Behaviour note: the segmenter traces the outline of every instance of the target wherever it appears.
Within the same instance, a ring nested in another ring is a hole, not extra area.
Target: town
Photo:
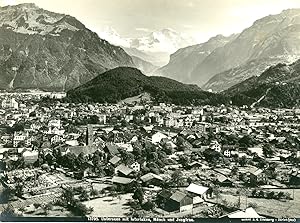
[[[117,104],[79,103],[69,103],[64,99],[65,93],[36,92],[16,93],[0,92],[0,156],[1,162],[0,209],[2,217],[19,216],[48,216],[69,217],[73,216],[170,218],[174,217],[209,218],[285,218],[300,217],[300,173],[299,169],[300,153],[300,109],[273,109],[250,107],[218,106],[185,107],[162,103],[154,104],[148,101],[129,101]]]

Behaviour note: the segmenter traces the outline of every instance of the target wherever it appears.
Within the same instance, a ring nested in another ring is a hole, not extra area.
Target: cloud
[[[147,28],[143,28],[141,27],[139,28],[135,28],[136,31],[149,32],[151,32],[151,30]]]
[[[13,5],[17,4],[16,0],[1,0],[0,3],[0,5],[6,6],[7,5]]]
[[[184,24],[183,27],[189,29],[191,29],[195,27],[192,25]]]
[[[194,3],[192,2],[188,2],[187,6],[190,7],[194,7]]]

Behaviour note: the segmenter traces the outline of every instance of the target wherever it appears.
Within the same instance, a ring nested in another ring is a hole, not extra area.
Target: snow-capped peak
[[[111,27],[106,27],[98,33],[101,38],[105,39],[114,45],[118,45],[124,47],[131,48],[135,48],[142,51],[147,52],[165,52],[170,54],[173,53],[180,48],[195,44],[196,43],[194,39],[186,35],[180,33],[170,28],[166,28],[158,31],[150,32],[144,37],[134,38],[123,38]]]
[[[128,39],[124,38],[123,38],[118,34],[116,30],[109,26],[105,26],[107,27],[103,27],[98,33],[99,37],[106,40],[112,44],[115,45],[125,47],[130,47],[130,41]]]

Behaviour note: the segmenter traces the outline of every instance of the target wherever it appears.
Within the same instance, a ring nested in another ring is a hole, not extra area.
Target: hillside
[[[208,55],[202,62],[197,64],[191,74],[191,80],[207,91],[210,88],[216,91],[222,91],[237,83],[236,80],[242,81],[249,77],[262,73],[267,67],[279,63],[290,63],[300,58],[300,9],[289,9],[283,11],[279,14],[267,16],[254,22],[252,26],[242,31],[234,40],[229,42],[222,47],[218,48]],[[255,60],[257,69],[250,65]],[[217,78],[213,76],[218,75]]]
[[[75,18],[67,15],[50,12],[42,9],[33,4],[20,4],[20,5],[0,7],[0,89],[33,89],[37,88],[45,90],[67,90],[78,86],[90,80],[99,74],[109,69],[120,66],[134,66],[132,59],[122,48],[111,45],[106,41],[99,38],[97,34],[89,30],[79,21]]]
[[[233,68],[218,74],[212,77],[207,83],[202,86],[203,89],[207,90],[211,90],[214,92],[220,92],[225,90],[231,87],[244,81],[253,76],[257,76],[261,74],[262,72],[266,70],[271,66],[278,64],[281,60],[277,58],[266,58],[264,59],[259,59],[253,60],[248,62],[243,65]]]
[[[230,88],[224,92],[224,95],[231,98],[233,104],[238,105],[246,105],[269,107],[285,107],[289,108],[294,107],[300,105],[300,60],[296,61],[296,62],[289,65],[283,64],[278,64],[269,68],[259,76],[252,77]]]
[[[149,93],[155,102],[163,102],[186,105],[191,104],[217,104],[222,102],[224,96],[219,96],[211,93],[202,91],[197,85],[188,85],[163,77],[155,77],[157,76],[148,77],[143,74],[136,68],[124,67],[120,67],[108,71],[97,76],[97,77],[83,85],[68,92],[68,99],[74,102],[81,102],[90,101],[102,103],[116,103],[122,100],[139,95],[146,92]]]
[[[136,68],[140,70],[144,73],[146,74],[150,74],[157,69],[158,69],[158,67],[147,61],[135,56],[131,56],[131,57]]]
[[[162,67],[155,72],[157,75],[161,75],[172,78],[185,83],[193,83],[193,79],[191,79],[191,74],[195,67],[200,63],[217,48],[224,46],[226,44],[233,39],[234,39],[235,35],[229,37],[225,37],[221,35],[216,36],[210,39],[204,43],[186,47],[178,50],[170,56],[170,60],[168,64]]]

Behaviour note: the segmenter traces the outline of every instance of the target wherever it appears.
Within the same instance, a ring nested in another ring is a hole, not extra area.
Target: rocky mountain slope
[[[140,58],[135,56],[131,56],[131,57],[136,68],[137,68],[143,72],[143,73],[147,75],[147,74],[151,74],[152,73],[159,68],[157,67],[159,66],[156,66],[151,63]]]
[[[248,62],[243,65],[236,67],[220,73],[212,77],[206,84],[202,86],[202,88],[207,90],[211,90],[214,92],[218,92],[223,91],[235,85],[240,83],[245,80],[253,76],[259,76],[262,72],[263,71],[267,69],[271,66],[275,65],[281,62],[281,61],[285,61],[284,59],[276,58],[265,58],[263,59],[259,59],[253,60]]]
[[[68,94],[68,100],[75,102],[83,102],[90,101],[104,103],[106,102],[111,103],[116,103],[122,100],[143,94],[144,93],[149,93],[153,99],[153,101],[160,102],[164,102],[184,105],[195,104],[217,104],[222,103],[223,95],[218,95],[203,91],[197,85],[187,85],[165,77],[154,76],[150,77],[146,76],[137,69],[128,67],[120,67],[108,71],[97,76],[97,77],[83,85],[69,91]]]
[[[214,90],[219,91],[226,89],[234,84],[232,81],[237,79],[242,80],[244,75],[248,77],[263,72],[266,67],[265,65],[271,65],[278,62],[289,63],[294,61],[300,57],[300,9],[288,9],[290,10],[285,10],[281,13],[276,15],[271,15],[258,20],[250,27],[246,29],[232,41],[228,43],[224,46],[217,49],[204,59],[193,71],[191,76],[194,81],[206,89],[213,87]],[[256,60],[257,66],[263,70],[250,69],[249,71],[245,70],[246,67],[252,67],[248,64],[252,62]],[[236,68],[234,72],[226,70]],[[218,74],[218,78],[213,76]],[[207,81],[209,82],[205,85],[204,85]]]
[[[300,105],[300,60],[299,60],[289,65],[283,64],[281,63],[276,65],[269,68],[259,76],[252,77],[228,89],[224,93],[227,97],[231,98],[233,104],[238,105],[262,106],[269,107],[285,107],[289,108]]]
[[[186,47],[178,50],[170,56],[170,60],[169,63],[156,71],[156,74],[165,76],[187,83],[193,83],[193,79],[191,79],[191,73],[199,63],[200,63],[216,49],[223,46],[235,38],[236,34],[229,37],[225,37],[221,35],[216,36],[210,39],[204,43]]]
[[[0,89],[6,89],[29,88],[37,88],[47,90],[67,90],[78,86],[90,80],[99,74],[109,69],[120,66],[134,66],[132,59],[122,48],[114,46],[106,41],[99,38],[97,34],[86,28],[83,24],[73,17],[66,15],[50,12],[42,9],[33,4],[20,4],[20,5],[1,7],[0,10]]]

